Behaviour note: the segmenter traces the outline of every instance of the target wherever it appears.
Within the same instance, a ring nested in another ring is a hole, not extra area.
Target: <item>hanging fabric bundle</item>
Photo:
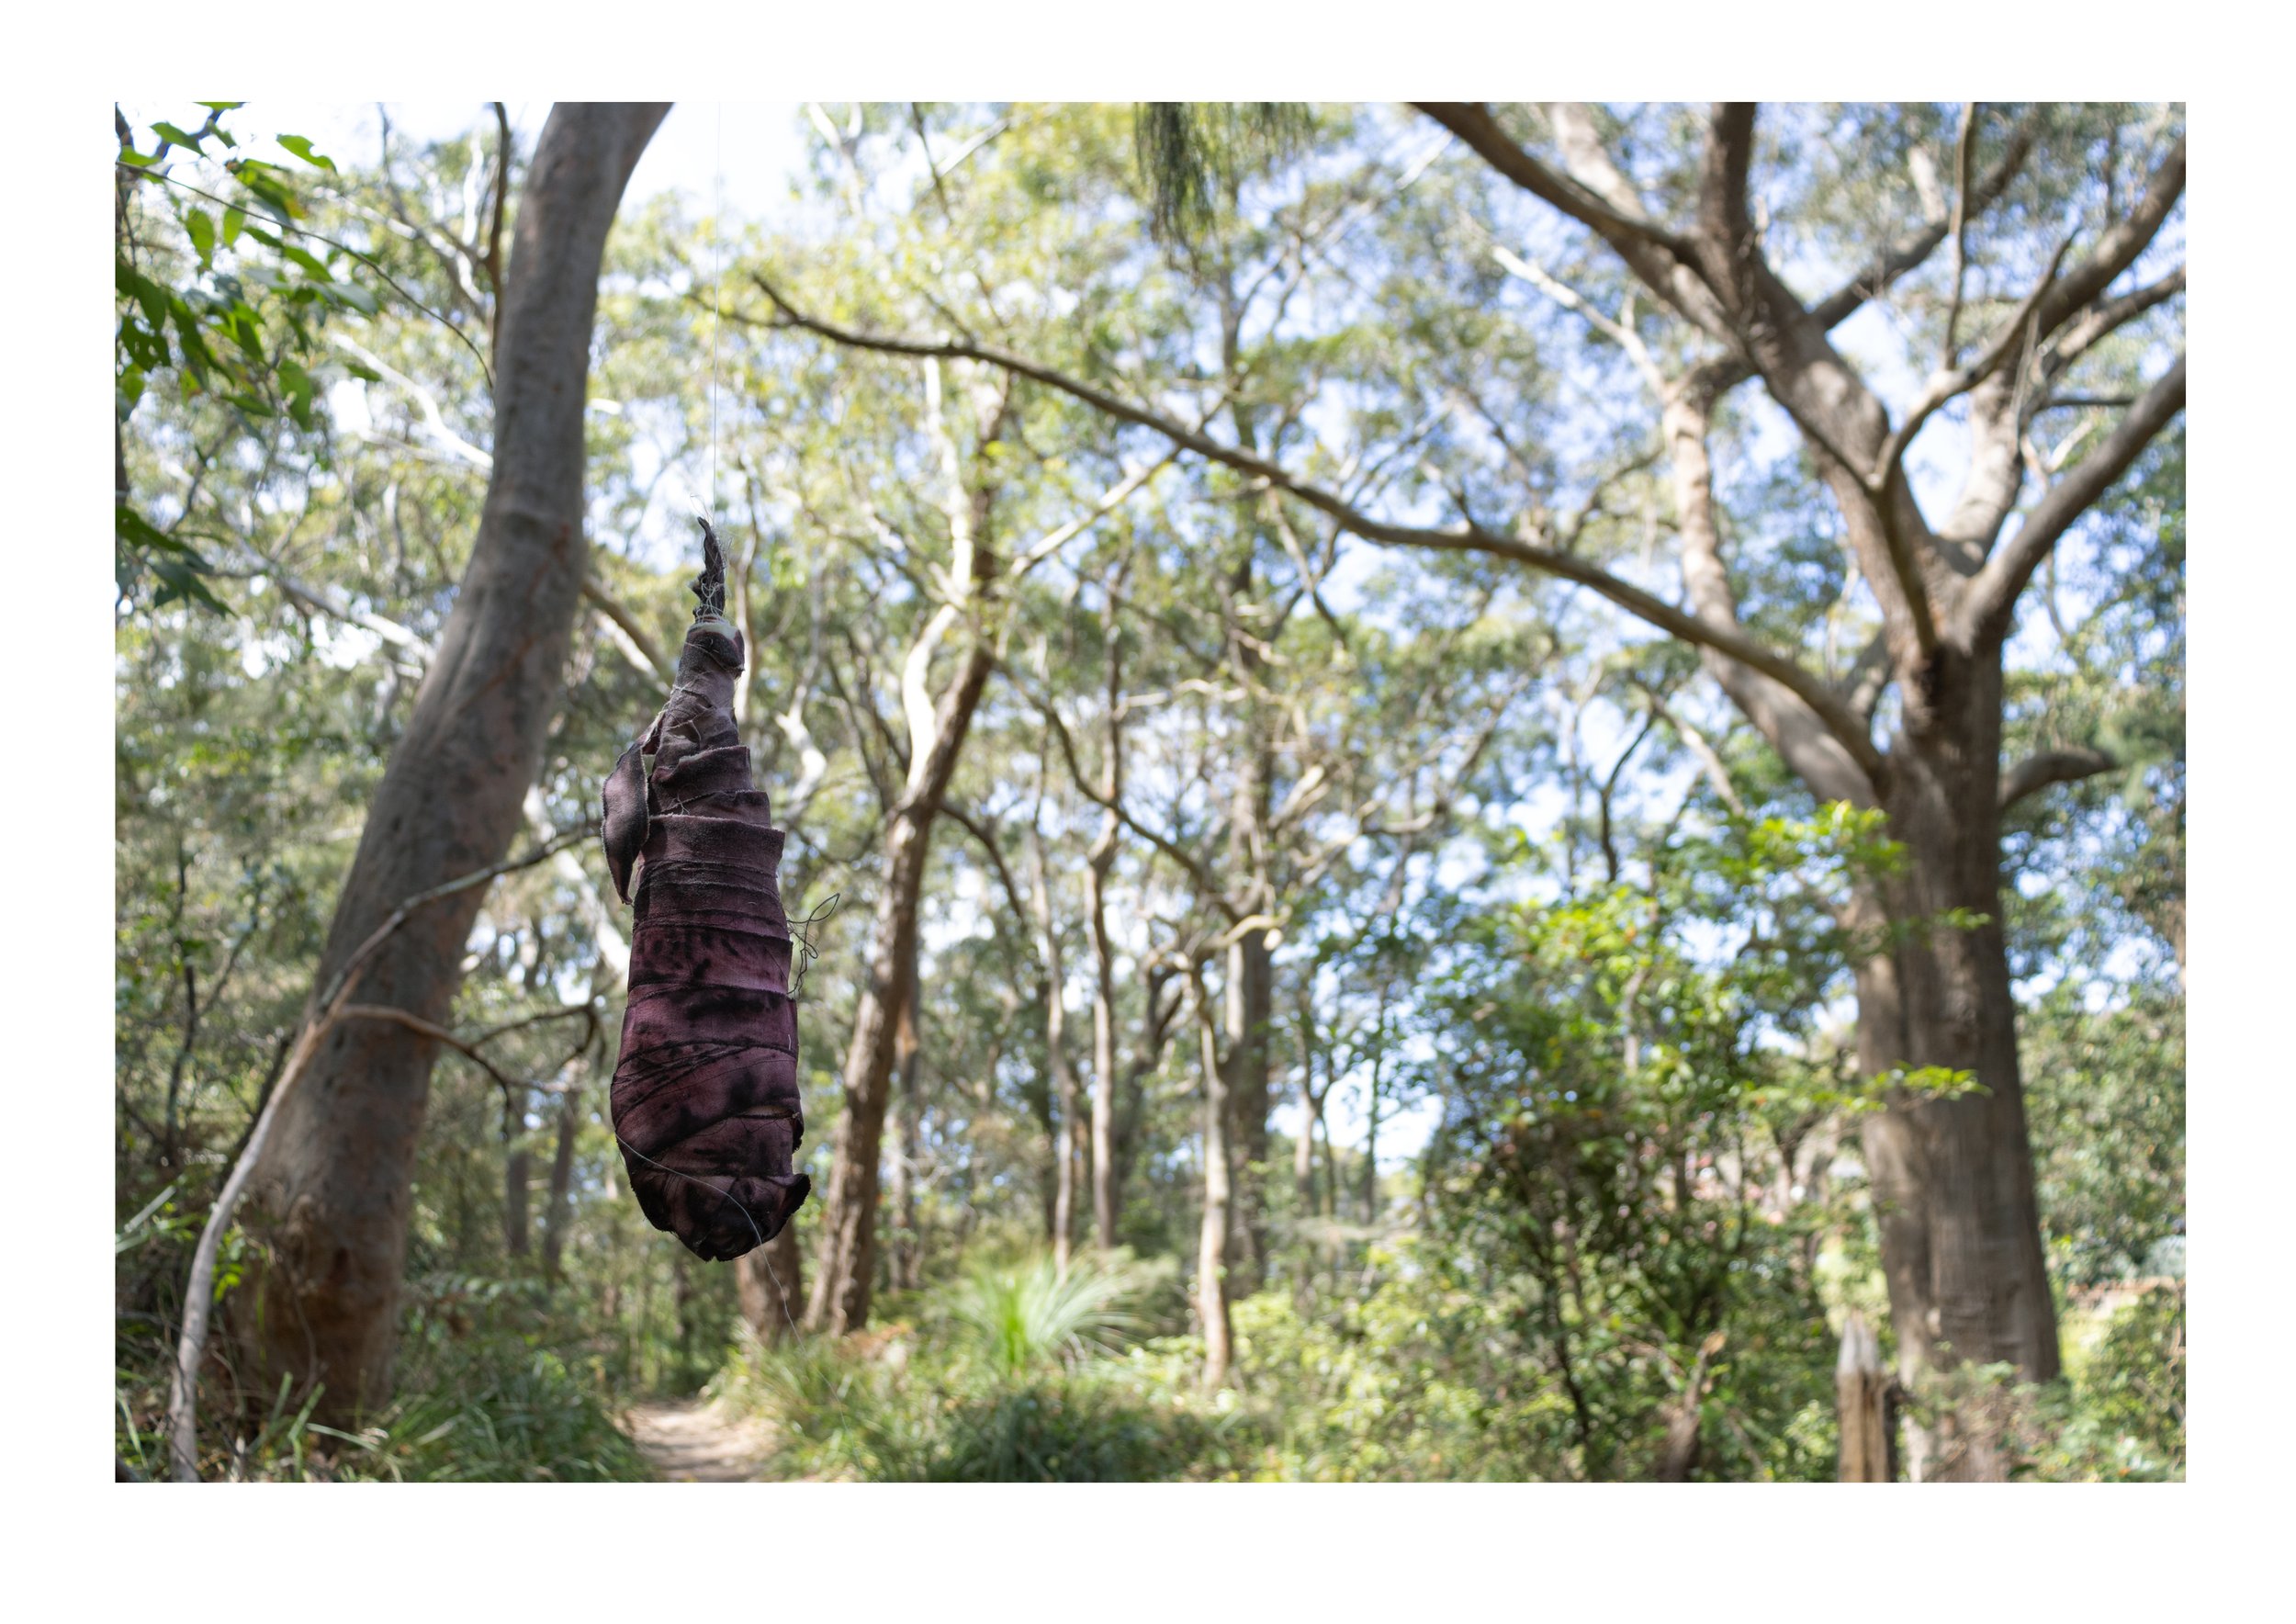
[[[670,697],[646,734],[622,753],[604,785],[602,839],[617,894],[634,908],[629,995],[610,1110],[634,1190],[647,1219],[706,1260],[732,1259],[772,1238],[808,1195],[809,1179],[792,1166],[802,1135],[795,1013],[790,992],[793,941],[776,883],[784,832],[771,826],[768,795],[753,787],[749,751],[740,744],[732,709],[735,685],[745,667],[744,636],[724,615],[725,557],[709,522],[702,520],[705,567],[692,587],[700,603],[684,641]]]

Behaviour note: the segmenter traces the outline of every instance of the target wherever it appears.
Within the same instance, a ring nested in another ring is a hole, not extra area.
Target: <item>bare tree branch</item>
[[[1813,306],[1810,313],[1828,330],[1839,325],[1866,302],[1925,263],[1953,228],[1950,214],[1930,220],[1887,247],[1845,285]],[[2000,156],[1970,195],[1964,223],[1975,220],[1996,202],[2023,166],[2039,129],[2040,110],[2036,106],[2013,127]]]
[[[1401,524],[1372,518],[1322,488],[1301,481],[1278,466],[1210,437],[1151,409],[1132,403],[1019,355],[963,340],[913,340],[869,334],[804,315],[760,276],[756,284],[782,313],[783,321],[848,346],[890,354],[982,361],[1058,389],[1120,421],[1154,430],[1184,447],[1288,492],[1368,541],[1435,551],[1477,552],[1504,558],[1586,586],[1661,631],[1695,646],[1709,648],[1761,673],[1797,695],[1829,724],[1868,773],[1878,773],[1882,761],[1867,736],[1821,679],[1795,661],[1733,629],[1711,626],[1580,558],[1490,530],[1471,520],[1446,529]]]
[[[2102,445],[2040,499],[2016,533],[1985,565],[1970,582],[1955,613],[1955,627],[1965,646],[2006,637],[2014,603],[2033,572],[2071,524],[2092,507],[2121,477],[2158,433],[2184,408],[2186,393],[2185,360],[2181,353],[2167,373],[2151,386],[2117,424]]]
[[[630,646],[626,651],[634,653],[642,663],[667,682],[673,683],[677,681],[674,662],[669,660],[635,614],[598,582],[594,575],[586,575],[581,590],[583,595],[596,606]]]
[[[2039,752],[2020,761],[2002,776],[1998,795],[1998,807],[2004,811],[2022,798],[2053,784],[2075,782],[2114,770],[2122,763],[2100,750],[2085,748]]]
[[[2186,176],[2185,142],[2181,136],[2149,180],[2145,191],[2127,216],[2110,225],[2099,241],[2096,251],[2057,282],[2035,312],[2040,333],[2045,337],[2055,331],[2110,286],[2152,242],[2182,193]]]

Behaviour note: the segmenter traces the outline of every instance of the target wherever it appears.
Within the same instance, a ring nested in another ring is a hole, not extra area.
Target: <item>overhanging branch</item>
[[[2005,811],[2019,800],[2053,784],[2076,782],[2113,770],[2123,764],[2104,751],[2084,748],[2039,752],[2019,762],[2002,777],[1998,796],[1998,807]]]
[[[907,356],[972,360],[1001,367],[1066,394],[1121,422],[1150,429],[1199,456],[1253,477],[1335,520],[1349,532],[1375,543],[1441,552],[1475,552],[1503,558],[1587,587],[1657,629],[1695,646],[1708,648],[1777,682],[1808,704],[1868,773],[1879,777],[1884,765],[1867,733],[1821,679],[1790,659],[1729,629],[1713,626],[1584,559],[1494,531],[1471,521],[1442,528],[1404,524],[1376,519],[1328,491],[1298,479],[1277,465],[1218,441],[1165,415],[1012,352],[965,340],[917,340],[870,334],[799,312],[761,276],[752,279],[781,313],[782,322],[850,347]]]

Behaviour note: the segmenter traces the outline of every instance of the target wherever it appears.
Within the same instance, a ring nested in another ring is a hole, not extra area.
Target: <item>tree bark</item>
[[[1116,1246],[1119,1190],[1116,1159],[1116,1097],[1117,1073],[1114,953],[1106,911],[1107,882],[1116,849],[1117,820],[1111,813],[1105,818],[1087,866],[1087,909],[1094,959],[1093,1075],[1090,1131],[1090,1170],[1095,1243],[1106,1251]]]
[[[931,659],[944,636],[979,604],[996,577],[999,563],[986,533],[997,485],[965,481],[954,439],[945,426],[939,365],[925,369],[928,423],[945,485],[943,510],[951,532],[951,597],[936,610],[906,654],[902,686],[911,750],[904,790],[888,817],[883,885],[873,920],[871,959],[843,1069],[843,1109],[833,1137],[826,1215],[805,1318],[806,1328],[843,1336],[868,1322],[876,1264],[876,1225],[884,1124],[900,1016],[916,995],[918,908],[932,831],[997,653],[984,627],[974,624],[955,676],[936,703],[928,688]],[[980,392],[977,427],[983,445],[996,441],[1012,400],[1008,379],[1002,389]]]
[[[1117,1076],[1115,954],[1107,915],[1107,889],[1117,854],[1120,822],[1114,809],[1123,795],[1121,684],[1123,665],[1113,582],[1101,614],[1105,647],[1105,797],[1109,805],[1087,859],[1086,908],[1094,963],[1093,1075],[1090,1133],[1090,1178],[1096,1246],[1104,1251],[1115,1248],[1120,1190],[1117,1161],[1116,1103]],[[1151,1002],[1159,995],[1153,986],[1148,992]]]
[[[805,1314],[806,1328],[840,1336],[866,1325],[872,1293],[876,1257],[876,1223],[883,1135],[899,1011],[915,994],[917,918],[931,830],[996,656],[986,642],[975,641],[941,704],[933,745],[912,772],[912,785],[895,808],[886,840],[884,882],[873,919],[872,956],[843,1070],[843,1110],[833,1136],[825,1221],[816,1257],[816,1275]]]
[[[1876,1339],[1862,1314],[1852,1312],[1845,1326],[1837,1365],[1838,1451],[1838,1481],[1845,1483],[1891,1482],[1895,1476],[1890,1421],[1889,1376],[1882,1363]]]
[[[566,1241],[571,1220],[571,1186],[580,1121],[580,1091],[569,1083],[561,1096],[557,1129],[548,1187],[542,1246],[542,1259],[546,1279],[555,1281],[559,1278]]]
[[[1267,930],[1246,930],[1229,947],[1223,989],[1230,1150],[1236,1163],[1232,1295],[1248,1296],[1260,1288],[1266,1266],[1266,1199],[1268,1116],[1272,1102],[1269,1033],[1272,1017],[1273,967]],[[1232,626],[1230,660],[1239,686],[1244,691],[1244,746],[1231,805],[1230,863],[1247,889],[1238,911],[1246,916],[1272,907],[1267,828],[1271,807],[1274,750],[1259,704],[1252,694],[1263,660],[1256,648]],[[1252,596],[1253,572],[1249,554],[1232,583],[1232,614]],[[1238,420],[1249,433],[1249,413]]]
[[[889,1274],[895,1291],[915,1290],[920,1282],[921,1247],[915,1182],[921,1098],[918,1073],[921,1054],[917,1018],[917,976],[914,967],[910,973],[911,997],[904,1008],[895,1040],[895,1070],[896,1098],[889,1102],[888,1111],[894,1116],[891,1200],[895,1233]]]
[[[492,474],[470,560],[407,730],[391,755],[340,897],[316,981],[321,986],[400,898],[501,859],[521,822],[521,804],[537,769],[566,660],[588,560],[583,532],[583,412],[602,253],[625,185],[668,104],[563,104],[553,110],[534,155],[502,302]],[[337,1025],[285,1111],[256,1179],[258,1229],[269,1251],[249,1339],[266,1392],[281,1379],[323,1387],[314,1415],[340,1426],[388,1394],[411,1200],[410,1182],[436,1044],[390,1022],[361,1021]],[[460,959],[480,897],[471,891],[425,911],[396,934],[371,966],[361,997],[443,1024],[460,980]]]
[[[771,1346],[793,1336],[796,1320],[804,1309],[802,1251],[796,1237],[796,1224],[789,1223],[763,1247],[754,1248],[736,1260],[736,1283],[739,1307],[747,1324],[761,1342]]]
[[[1205,1190],[1199,1237],[1198,1302],[1206,1348],[1202,1384],[1208,1392],[1225,1385],[1232,1362],[1232,1343],[1228,1272],[1231,1190],[1227,1133],[1228,1106],[1225,1083],[1212,1017],[1207,1007],[1199,968],[1191,963],[1187,970],[1187,993],[1199,1036],[1203,1101],[1202,1151]]]
[[[1902,1098],[1864,1122],[1862,1139],[1874,1195],[1901,1373],[1909,1388],[1920,1374],[1965,1361],[2012,1363],[2025,1381],[2050,1381],[2060,1371],[2056,1324],[2042,1247],[2002,916],[1998,805],[2002,676],[1998,648],[1964,657],[1947,648],[1936,661],[1928,725],[1904,732],[1892,749],[1893,772],[1884,797],[1891,835],[1908,850],[1903,871],[1866,888],[1852,908],[1851,926],[1879,945],[1857,964],[1859,1063],[1864,1076],[1932,1066],[1972,1072],[1981,1090],[1953,1099]],[[2001,1475],[1994,1439],[1964,1436],[1965,1448],[1946,1475],[1986,1478]],[[1910,1436],[1908,1468],[1917,1479],[1933,1474],[1929,1438]],[[1957,928],[1939,917],[1957,908],[1985,922]]]
[[[1075,1227],[1078,1090],[1066,1049],[1064,996],[1064,977],[1058,925],[1052,905],[1050,873],[1040,829],[1030,829],[1030,846],[1034,898],[1046,976],[1044,1039],[1052,1087],[1052,1153],[1054,1160],[1054,1190],[1050,1227],[1056,1270],[1064,1275],[1069,1263]]]

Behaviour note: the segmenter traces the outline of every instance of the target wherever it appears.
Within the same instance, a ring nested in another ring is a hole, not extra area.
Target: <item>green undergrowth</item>
[[[652,1476],[647,1463],[616,1423],[602,1371],[535,1282],[441,1279],[426,1281],[414,1297],[399,1350],[395,1398],[356,1427],[333,1428],[312,1419],[318,1395],[281,1393],[266,1404],[231,1405],[214,1382],[202,1398],[201,1474],[208,1480],[437,1482],[642,1481]],[[164,1381],[152,1372],[122,1370],[115,1415],[116,1449],[121,1462],[148,1478],[166,1475],[166,1449],[160,1419],[165,1400]]]

